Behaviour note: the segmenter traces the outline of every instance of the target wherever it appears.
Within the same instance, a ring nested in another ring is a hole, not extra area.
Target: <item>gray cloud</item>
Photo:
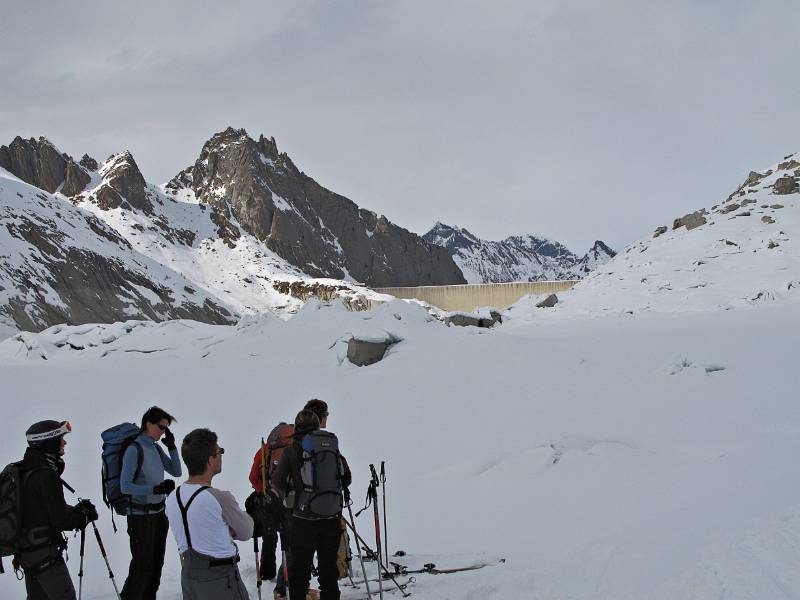
[[[753,169],[762,167],[797,149],[799,123],[792,108],[800,98],[800,84],[794,74],[800,6],[793,2],[683,1],[660,3],[615,0],[451,2],[429,0],[306,2],[143,2],[126,6],[106,2],[18,3],[5,8],[0,57],[0,142],[18,135],[46,135],[70,154],[103,157],[126,147],[132,151],[149,181],[162,182],[195,159],[206,138],[229,125],[247,128],[251,135],[273,135],[300,167],[324,185],[420,233],[437,219],[466,227],[487,238],[531,231],[554,237],[581,251],[597,237],[619,247],[686,212],[719,201]]]

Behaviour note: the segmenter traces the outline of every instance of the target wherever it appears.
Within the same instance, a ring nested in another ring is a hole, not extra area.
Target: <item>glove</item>
[[[168,450],[172,451],[176,448],[175,437],[171,430],[167,429],[164,434],[164,436],[161,441],[166,446]]]
[[[85,520],[85,525],[87,525],[91,522],[97,520],[99,516],[96,508],[90,500],[83,499],[76,505],[76,509],[81,513]]]
[[[263,493],[254,491],[245,501],[245,510],[254,519],[254,537],[262,537],[278,529],[279,521],[276,517],[276,509],[280,509],[280,502],[274,492],[270,491]]]
[[[163,481],[159,484],[153,487],[153,494],[162,495],[167,495],[171,493],[176,488],[174,480],[168,479]]]

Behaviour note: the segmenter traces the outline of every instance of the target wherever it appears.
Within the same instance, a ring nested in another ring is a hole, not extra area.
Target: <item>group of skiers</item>
[[[259,595],[262,580],[276,579],[274,598],[338,600],[342,545],[348,544],[342,515],[343,499],[351,482],[350,468],[339,452],[337,436],[324,430],[330,413],[325,401],[313,399],[297,414],[293,426],[282,422],[256,452],[249,477],[254,490],[241,509],[232,493],[213,487],[212,480],[222,469],[224,451],[215,432],[201,427],[184,436],[179,452],[171,427],[176,419],[158,406],[146,410],[139,425],[123,424],[103,432],[103,475],[104,503],[126,517],[131,556],[127,578],[118,597],[125,600],[155,599],[160,583],[169,529],[173,533],[181,558],[181,584],[185,600],[249,599],[238,569],[239,555],[234,540],[255,540]],[[81,499],[74,505],[67,505],[63,488],[72,489],[63,480],[65,445],[72,426],[66,421],[40,421],[26,431],[28,446],[23,461],[9,465],[0,475],[0,549],[4,556],[13,555],[14,570],[25,579],[28,600],[74,600],[77,595],[63,556],[66,546],[65,531],[83,531],[92,523],[104,557],[106,553],[94,522],[99,515],[92,501]],[[319,592],[309,588],[316,553]],[[189,476],[177,489],[173,478],[182,476],[181,457]],[[280,537],[282,550],[281,568],[277,568],[277,545]],[[260,566],[258,562],[258,538],[263,540]],[[109,573],[116,592],[116,584],[109,565]],[[80,575],[83,567],[83,536]]]

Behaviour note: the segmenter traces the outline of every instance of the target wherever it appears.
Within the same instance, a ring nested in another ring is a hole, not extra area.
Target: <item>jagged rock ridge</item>
[[[500,241],[483,240],[463,228],[437,223],[423,237],[428,241],[447,249],[470,283],[500,283],[516,281],[558,280],[580,278],[614,256],[615,252],[601,241],[596,241],[592,248],[581,258],[558,242],[533,235],[512,236]]]

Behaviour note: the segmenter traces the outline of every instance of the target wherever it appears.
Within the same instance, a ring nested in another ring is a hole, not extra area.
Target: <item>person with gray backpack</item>
[[[130,539],[131,560],[128,575],[121,593],[122,600],[155,600],[160,581],[164,560],[169,525],[164,510],[166,496],[175,489],[175,481],[165,478],[165,472],[175,477],[181,477],[182,471],[174,435],[168,427],[176,420],[170,414],[155,405],[144,412],[138,432],[121,443],[118,451],[121,455],[118,484],[119,496],[114,499],[114,507],[126,514],[128,532]],[[159,440],[167,448],[168,454],[156,444]],[[104,464],[108,462],[104,450]],[[105,431],[102,439],[107,438]]]
[[[290,562],[288,566],[289,576],[289,597],[293,599],[305,599],[309,588],[313,558],[316,551],[318,562],[320,600],[337,600],[341,597],[338,585],[339,574],[337,560],[341,535],[342,493],[351,483],[350,471],[342,460],[336,435],[320,429],[320,420],[313,410],[304,409],[297,414],[295,421],[295,438],[293,444],[284,451],[272,478],[273,488],[285,502],[288,497],[292,510],[289,529]]]

